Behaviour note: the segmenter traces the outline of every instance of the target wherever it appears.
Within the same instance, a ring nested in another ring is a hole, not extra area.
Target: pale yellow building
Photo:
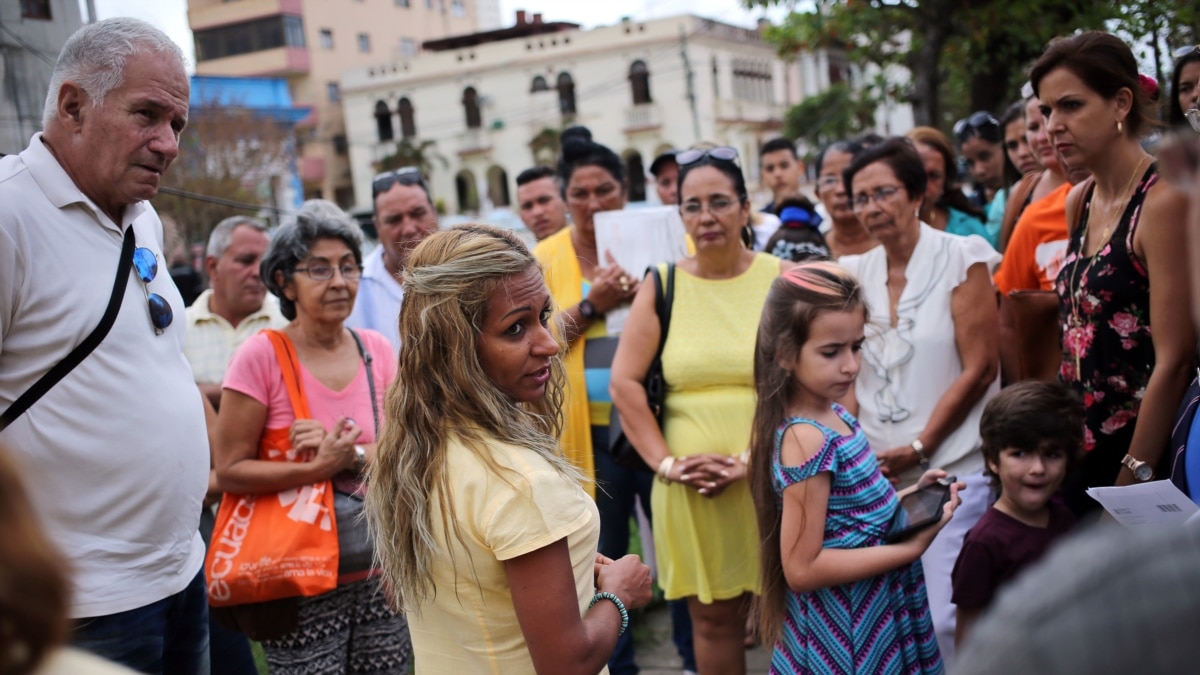
[[[417,59],[423,41],[489,29],[498,21],[498,0],[189,0],[188,20],[196,41],[196,75],[267,76],[287,78],[295,105],[312,107],[312,113],[298,128],[298,167],[306,198],[321,197],[348,208],[355,202],[349,162],[350,149],[342,113],[342,72],[386,61]]]

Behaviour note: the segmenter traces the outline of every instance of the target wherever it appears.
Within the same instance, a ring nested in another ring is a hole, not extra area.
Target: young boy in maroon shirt
[[[998,589],[1036,560],[1074,524],[1074,517],[1063,504],[1053,501],[1063,480],[1079,457],[1082,448],[1084,423],[1082,404],[1074,393],[1057,383],[1029,381],[1007,387],[987,404],[979,424],[988,475],[1000,489],[999,498],[967,534],[952,574],[953,602],[957,605],[956,646],[962,646],[973,624],[992,601]]]

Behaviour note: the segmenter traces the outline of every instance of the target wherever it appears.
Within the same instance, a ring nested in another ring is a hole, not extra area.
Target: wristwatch
[[[1127,453],[1120,462],[1131,471],[1136,481],[1141,482],[1148,482],[1155,476],[1152,468],[1147,462],[1138,460]]]
[[[925,447],[920,438],[913,440],[910,446],[914,451],[918,458],[920,467],[923,469],[928,469],[930,464],[928,456],[924,452]]]
[[[580,314],[584,319],[591,320],[595,318],[598,314],[598,313],[593,303],[585,298],[578,303],[578,306]]]

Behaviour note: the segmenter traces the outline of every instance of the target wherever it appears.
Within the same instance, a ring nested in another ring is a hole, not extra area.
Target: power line
[[[158,192],[184,198],[244,210],[256,212],[263,211],[270,211],[278,215],[290,215],[296,213],[291,210],[283,209],[270,205],[258,205],[205,195],[179,189],[164,186],[159,188]]]
[[[46,63],[52,67],[55,66],[55,60],[49,57],[32,45],[24,41],[20,36],[9,29],[2,23],[0,23],[0,30],[8,35],[20,45]]]

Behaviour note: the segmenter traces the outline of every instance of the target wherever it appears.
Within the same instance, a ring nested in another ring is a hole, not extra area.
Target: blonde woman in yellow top
[[[564,376],[558,341],[551,330],[552,303],[538,263],[513,233],[484,225],[466,225],[431,235],[414,250],[404,274],[406,294],[400,317],[401,346],[397,380],[388,388],[386,418],[403,422],[385,425],[369,474],[367,510],[391,599],[408,613],[415,658],[422,673],[601,673],[628,621],[628,611],[646,605],[652,592],[649,570],[635,555],[613,560],[597,555],[599,520],[596,506],[581,487],[579,470],[562,456],[558,443]]]
[[[753,352],[762,305],[773,279],[793,265],[743,247],[741,233],[751,216],[745,182],[732,147],[679,152],[681,213],[696,255],[676,261],[674,298],[668,335],[662,358],[668,388],[664,429],[660,431],[650,410],[641,383],[655,355],[661,332],[654,305],[654,285],[644,282],[635,299],[613,363],[611,390],[627,436],[659,478],[653,489],[654,532],[660,583],[668,599],[687,598],[692,619],[698,671],[736,675],[745,672],[743,639],[751,595],[758,591],[759,540],[753,503],[747,486],[744,454],[749,444],[754,407]]]

